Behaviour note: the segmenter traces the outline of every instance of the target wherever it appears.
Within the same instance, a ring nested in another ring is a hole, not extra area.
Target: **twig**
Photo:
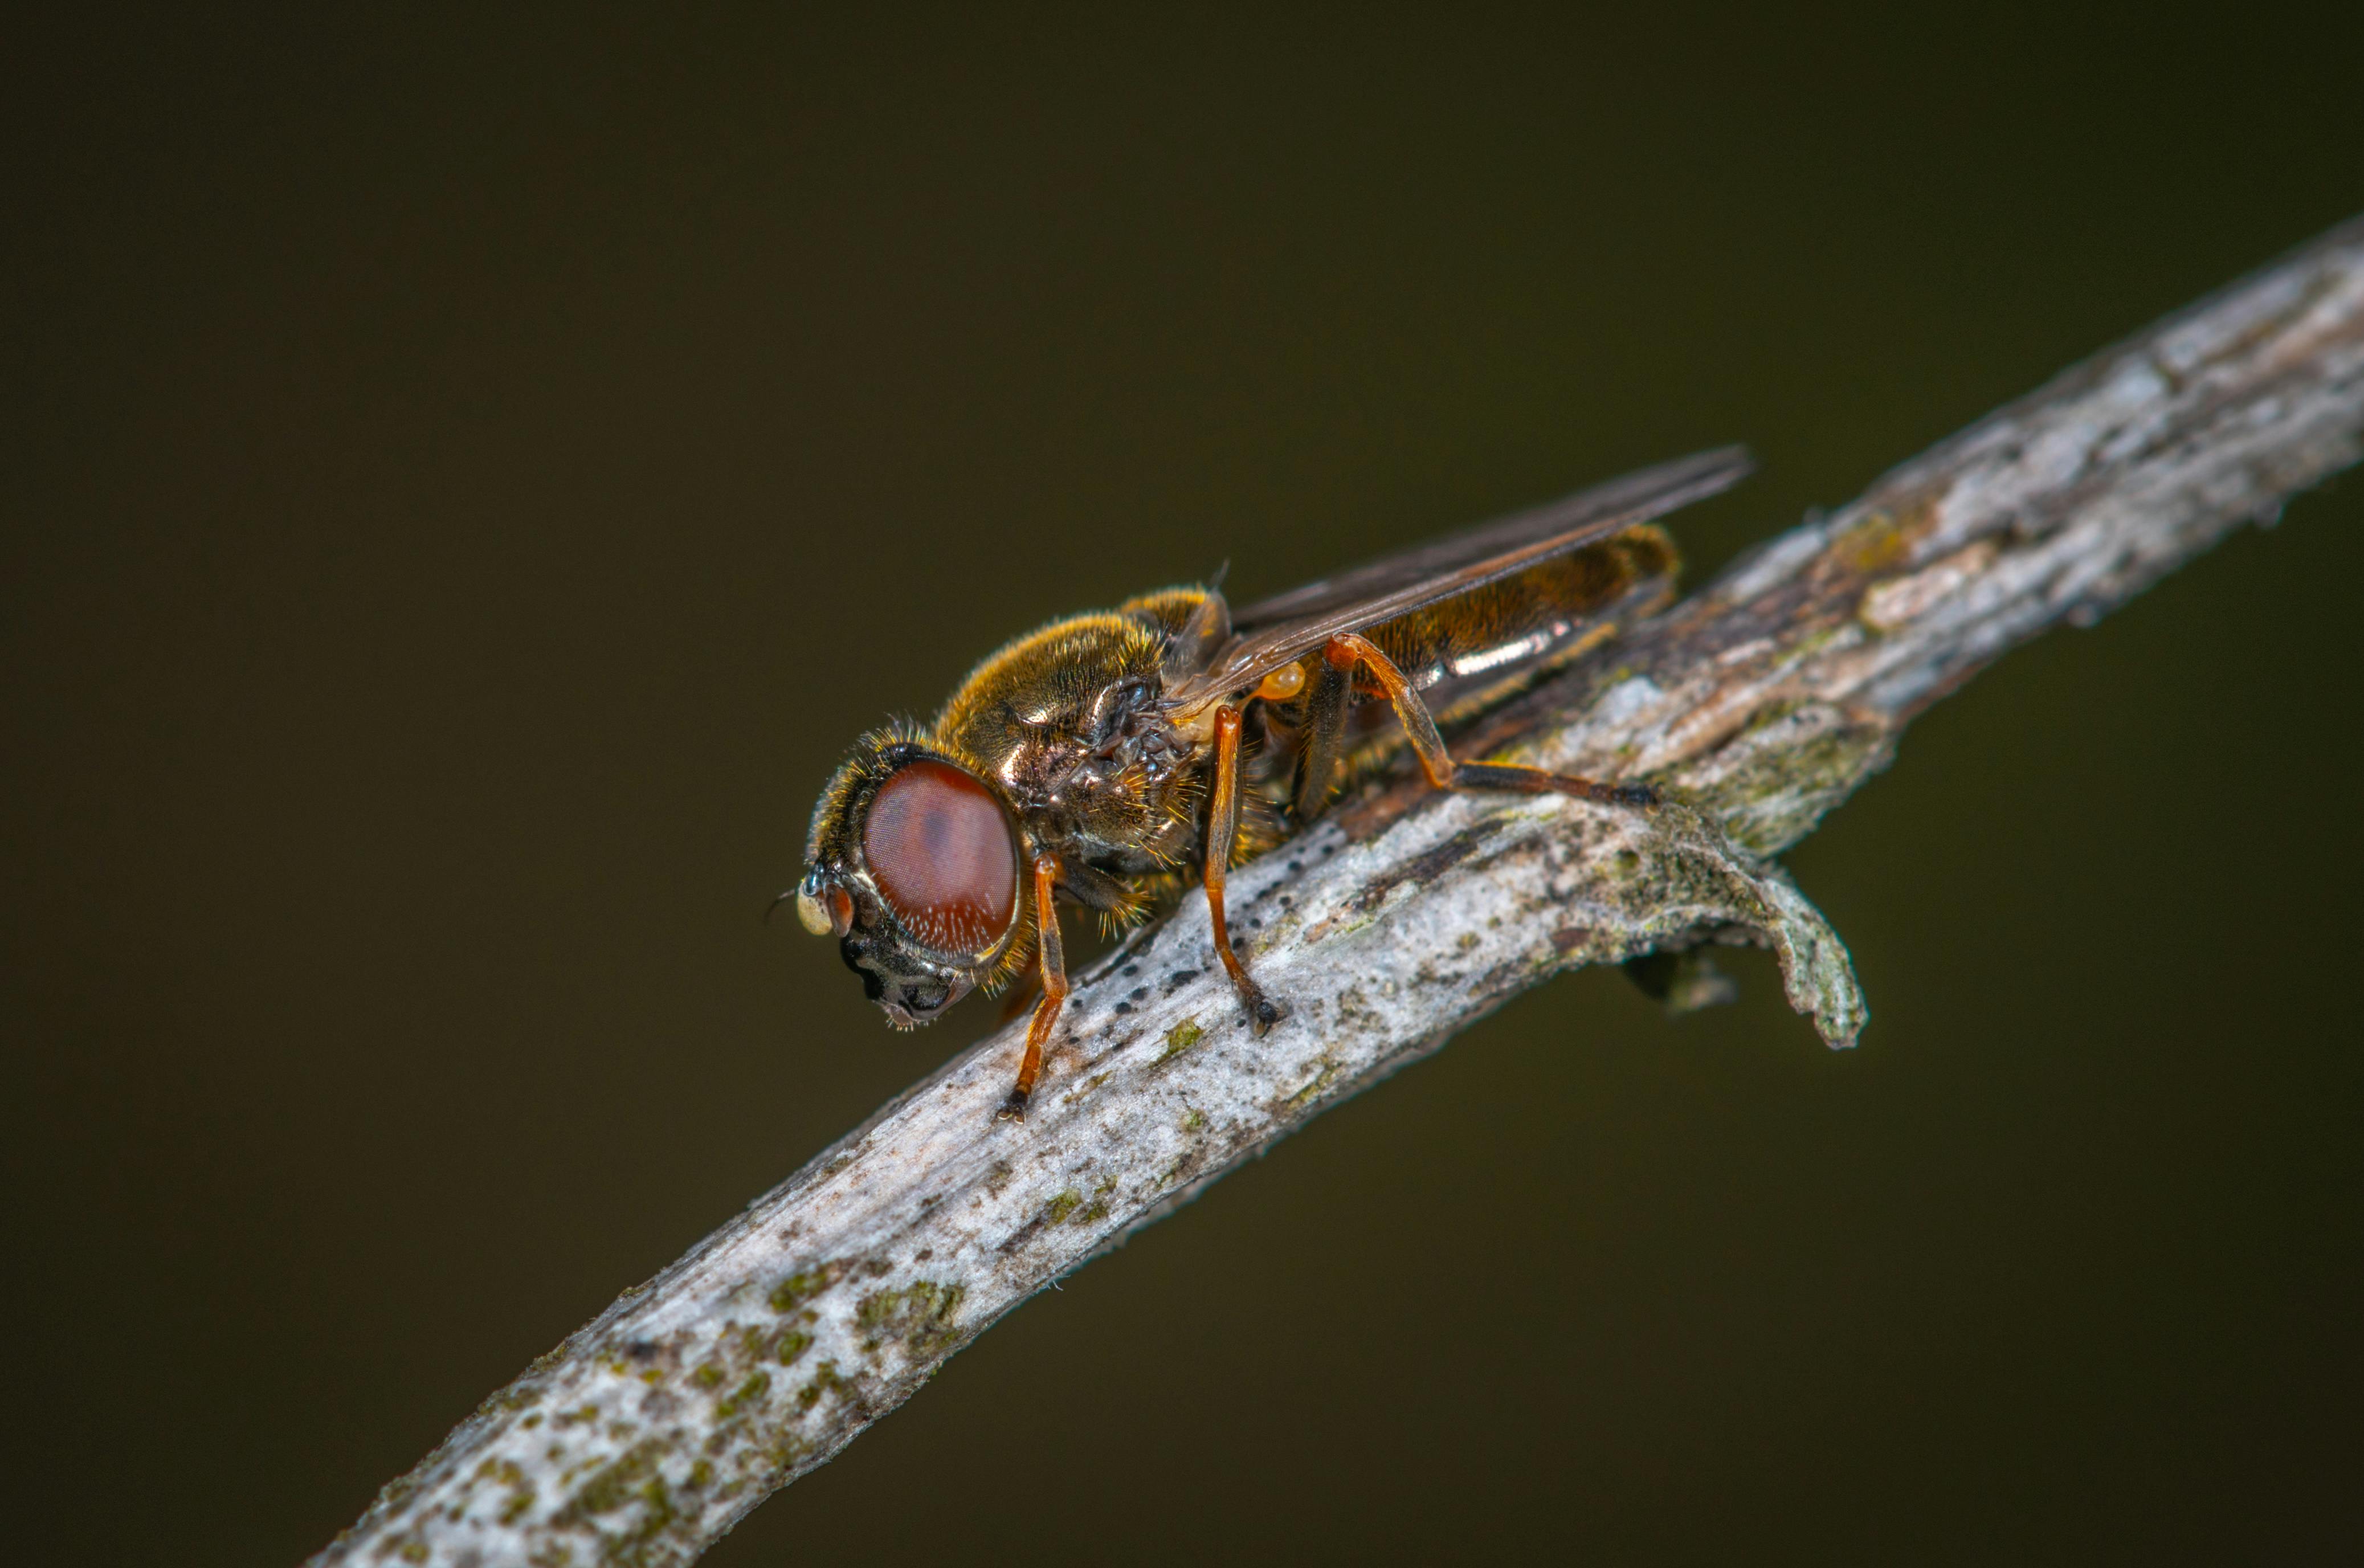
[[[1679,802],[1647,816],[1557,799],[1378,790],[1235,876],[1232,905],[1258,974],[1290,1014],[1261,1041],[1245,1029],[1196,900],[1076,988],[1030,1119],[996,1123],[1020,1040],[1008,1029],[920,1084],[499,1391],[314,1562],[476,1564],[686,1563],[767,1495],[828,1459],[1002,1314],[1330,1106],[1430,1051],[1511,995],[1565,969],[1727,941],[1774,947],[1792,1002],[1834,1047],[1851,1044],[1867,1016],[1844,946],[1767,856],[1794,842],[1889,757],[1907,720],[2009,647],[2061,620],[2085,625],[2246,521],[2271,522],[2287,496],[2358,460],[2364,424],[2364,219],[2084,364],[1885,477],[1846,509],[1776,538],[1695,596],[1464,739],[1462,756],[1514,749],[1557,768],[1662,781]],[[1677,1003],[1707,986],[1659,958]]]

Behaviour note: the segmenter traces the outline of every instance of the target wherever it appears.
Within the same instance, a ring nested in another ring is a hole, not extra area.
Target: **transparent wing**
[[[1584,547],[1730,487],[1754,468],[1745,449],[1732,447],[1704,452],[1632,473],[1559,500],[1361,566],[1233,612],[1234,637],[1197,673],[1168,692],[1169,705],[1185,715],[1251,687],[1272,671],[1310,652],[1342,632],[1359,631],[1515,573],[1545,560]]]

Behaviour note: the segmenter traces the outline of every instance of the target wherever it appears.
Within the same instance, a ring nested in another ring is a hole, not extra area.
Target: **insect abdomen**
[[[1672,539],[1663,529],[1647,525],[1372,628],[1367,634],[1427,697],[1441,723],[1491,706],[1632,621],[1660,607],[1670,595],[1679,559]]]

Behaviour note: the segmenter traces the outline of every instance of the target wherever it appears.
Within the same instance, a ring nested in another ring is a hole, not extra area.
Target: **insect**
[[[1749,471],[1745,452],[1727,448],[1664,464],[1233,611],[1214,586],[1169,588],[1046,626],[1009,644],[976,667],[930,725],[897,724],[862,737],[825,789],[811,818],[806,874],[793,895],[802,925],[839,940],[842,956],[898,1029],[920,1027],[976,986],[996,992],[1033,967],[1041,985],[1015,1084],[998,1115],[1022,1118],[1067,991],[1058,905],[1080,905],[1113,926],[1141,919],[1162,892],[1197,879],[1210,905],[1214,948],[1256,1035],[1282,1015],[1237,954],[1223,906],[1226,871],[1303,828],[1322,811],[1343,770],[1410,745],[1433,787],[1568,794],[1612,806],[1646,808],[1657,800],[1651,787],[1451,758],[1438,727],[1479,713],[1667,600],[1678,562],[1672,539],[1649,519],[1727,488]]]

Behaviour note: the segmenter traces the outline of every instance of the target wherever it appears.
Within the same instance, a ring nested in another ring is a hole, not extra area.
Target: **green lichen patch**
[[[1738,763],[1708,791],[1703,803],[1735,845],[1754,855],[1771,854],[1804,837],[1826,813],[1889,760],[1890,737],[1881,726],[1851,722],[1834,709],[1814,705],[1767,716],[1727,746],[1738,749]]]
[[[634,1500],[638,1488],[654,1477],[664,1446],[657,1438],[642,1440],[592,1474],[576,1491],[562,1510],[562,1517],[574,1521],[585,1521],[626,1507]]]
[[[1852,571],[1862,573],[1879,571],[1902,562],[1908,550],[1909,540],[1894,517],[1885,510],[1875,510],[1850,527],[1833,543],[1834,553]]]
[[[799,1413],[808,1411],[826,1395],[842,1392],[847,1385],[839,1373],[836,1363],[833,1360],[820,1363],[813,1381],[798,1391],[794,1398]]]
[[[522,1380],[488,1396],[480,1406],[477,1414],[485,1415],[529,1410],[544,1396],[541,1388],[529,1386]],[[553,1351],[537,1361],[535,1367],[539,1367],[563,1352]]]
[[[818,1264],[790,1274],[782,1280],[768,1296],[767,1300],[774,1310],[782,1313],[790,1312],[837,1281],[845,1273],[842,1262],[831,1262]]]
[[[537,1498],[537,1492],[520,1467],[512,1461],[486,1459],[474,1473],[474,1479],[493,1482],[512,1494],[497,1513],[498,1523],[510,1527],[530,1512]]]
[[[1287,1105],[1292,1108],[1300,1108],[1320,1095],[1338,1076],[1340,1069],[1336,1062],[1326,1055],[1321,1059],[1319,1069],[1311,1080],[1287,1098]]]
[[[651,1550],[680,1518],[662,1476],[652,1476],[635,1494],[643,1509],[636,1526],[603,1544],[604,1560],[623,1568],[638,1568],[644,1563],[675,1561],[675,1554],[652,1555]]]
[[[1054,1226],[1062,1224],[1083,1201],[1083,1195],[1076,1189],[1067,1189],[1054,1196],[1045,1207],[1044,1219],[1047,1224]]]
[[[767,1428],[753,1445],[748,1454],[759,1471],[766,1476],[766,1489],[784,1484],[797,1464],[819,1446],[799,1438],[781,1427]],[[718,1496],[727,1498],[743,1489],[744,1482],[731,1482],[719,1490]]]
[[[805,1354],[813,1342],[812,1335],[792,1329],[781,1334],[776,1344],[775,1358],[781,1365],[792,1365]]]
[[[748,1377],[729,1395],[716,1403],[714,1412],[717,1419],[727,1419],[763,1398],[769,1392],[770,1379],[767,1373],[758,1371]]]
[[[923,1280],[899,1289],[876,1292],[862,1298],[855,1310],[855,1325],[864,1333],[864,1351],[874,1354],[889,1343],[900,1344],[909,1357],[925,1360],[950,1349],[960,1338],[954,1320],[966,1289]]]
[[[1165,1033],[1164,1048],[1156,1060],[1163,1062],[1176,1057],[1204,1039],[1204,1031],[1194,1018],[1188,1018],[1172,1026]]]

